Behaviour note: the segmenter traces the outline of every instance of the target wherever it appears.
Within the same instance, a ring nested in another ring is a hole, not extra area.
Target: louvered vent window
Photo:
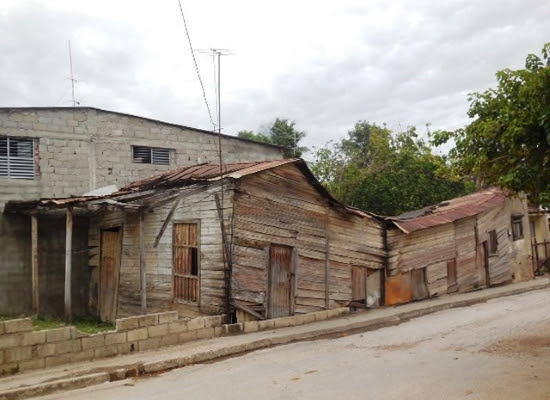
[[[150,164],[163,165],[170,165],[170,149],[164,148],[159,148],[144,146],[132,146],[133,152],[133,162],[138,163]]]
[[[0,177],[14,178],[19,179],[33,179],[35,175],[34,146],[32,138],[24,138],[5,136],[0,136]]]

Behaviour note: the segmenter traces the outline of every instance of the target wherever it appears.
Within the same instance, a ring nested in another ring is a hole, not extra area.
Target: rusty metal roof
[[[392,217],[386,218],[389,220],[405,233],[411,233],[423,229],[434,227],[479,214],[490,209],[503,204],[508,195],[505,191],[495,187],[492,187],[487,189],[468,195],[452,199],[432,206],[406,213],[396,217]]]
[[[155,188],[183,186],[203,182],[209,182],[227,178],[239,179],[245,176],[283,165],[297,162],[299,159],[284,159],[282,160],[240,163],[223,164],[220,171],[220,164],[202,164],[174,169],[145,179],[133,182],[121,189],[120,192],[143,190]]]

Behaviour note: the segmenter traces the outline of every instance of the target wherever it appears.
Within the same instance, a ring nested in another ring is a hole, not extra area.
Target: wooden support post
[[[38,217],[35,215],[31,215],[31,253],[32,275],[32,297],[33,313],[36,317],[39,312],[39,281],[38,248]]]
[[[141,314],[147,314],[146,286],[146,273],[145,250],[144,223],[144,211],[142,210],[139,215],[139,239],[140,261],[140,280],[141,302]]]
[[[228,317],[231,313],[230,304],[231,306],[231,283],[232,261],[229,243],[228,243],[223,214],[223,206],[220,200],[218,193],[215,193],[214,196],[220,224],[222,240],[223,252],[224,270],[225,292],[225,310]]]
[[[68,207],[66,214],[66,235],[65,258],[65,277],[64,300],[65,319],[70,322],[72,318],[71,291],[71,283],[72,261],[72,241],[73,219],[73,212],[72,207]]]
[[[329,214],[330,210],[328,204],[326,207],[325,232],[325,240],[326,238],[325,245],[325,309],[329,310],[330,306],[330,257],[329,228]]]

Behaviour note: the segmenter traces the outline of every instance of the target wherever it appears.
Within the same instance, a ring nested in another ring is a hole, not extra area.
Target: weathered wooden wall
[[[202,314],[218,314],[223,312],[224,302],[224,269],[221,230],[213,193],[220,193],[220,187],[216,185],[203,192],[190,195],[183,198],[177,208],[157,247],[152,246],[170,210],[172,202],[145,213],[144,223],[147,300],[147,312],[153,312],[172,310],[178,310],[181,315],[190,317]],[[123,227],[122,250],[118,297],[118,317],[138,315],[141,311],[139,234],[139,215],[135,213],[110,212],[94,217],[89,234],[91,254],[90,267],[94,269],[92,290],[95,300],[91,307],[97,311],[97,269],[99,265],[100,244],[99,239],[101,229],[119,226]],[[198,304],[190,303],[186,304],[174,302],[173,293],[172,238],[172,225],[177,222],[197,222],[200,227],[200,276],[200,299]],[[232,215],[232,190],[226,187],[224,198],[224,217],[229,235]]]
[[[471,217],[456,221],[449,226],[454,226],[456,250],[456,260],[458,291],[462,292],[475,289],[481,286],[480,281],[481,277],[478,269],[483,267],[478,265],[476,261],[477,251],[479,251],[479,246],[476,232],[477,216]]]
[[[232,297],[265,314],[267,305],[268,265],[268,250],[270,243],[294,247],[297,255],[295,272],[294,313],[300,314],[323,309],[328,305],[330,309],[351,302],[351,265],[362,265],[371,268],[383,268],[384,260],[382,229],[379,222],[370,217],[363,218],[328,206],[326,200],[304,177],[303,173],[294,165],[288,165],[241,179],[235,195],[233,238],[233,260]]]

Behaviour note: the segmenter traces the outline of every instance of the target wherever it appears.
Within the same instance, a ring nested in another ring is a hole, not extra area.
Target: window
[[[496,254],[498,250],[498,241],[497,234],[495,230],[493,230],[488,232],[489,237],[488,244],[488,250],[489,254]]]
[[[133,158],[133,162],[136,163],[152,164],[161,165],[170,165],[170,149],[164,148],[160,148],[144,146],[132,146]]]
[[[521,239],[523,239],[524,236],[523,231],[523,225],[522,220],[523,216],[519,215],[520,216],[513,216],[511,217],[512,237],[514,241]]]
[[[0,177],[23,179],[33,179],[35,175],[34,146],[34,140],[31,138],[27,138],[4,136],[0,136]]]
[[[178,301],[198,303],[199,281],[199,265],[200,261],[199,254],[199,227],[197,223],[175,223],[173,231],[173,265],[174,299]]]

